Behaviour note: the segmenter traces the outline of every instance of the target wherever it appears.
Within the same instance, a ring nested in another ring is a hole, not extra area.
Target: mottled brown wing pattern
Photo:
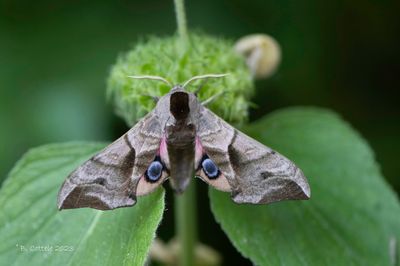
[[[237,203],[248,203],[261,204],[274,202],[284,200],[307,199],[310,197],[310,189],[306,179],[301,170],[294,165],[289,159],[258,142],[232,127],[210,111],[205,108],[201,111],[198,126],[198,134],[203,148],[207,154],[215,163],[219,168],[231,187],[232,199]]]
[[[158,152],[162,134],[160,124],[156,115],[152,112],[147,115],[125,134],[102,151],[94,156],[84,163],[68,176],[60,190],[58,198],[58,208],[63,209],[89,207],[102,210],[106,210],[120,207],[133,206],[136,202],[136,187],[140,179]]]

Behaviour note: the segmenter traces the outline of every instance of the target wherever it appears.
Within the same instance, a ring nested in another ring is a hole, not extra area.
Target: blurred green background
[[[311,105],[328,107],[339,113],[365,137],[375,151],[377,159],[388,182],[399,192],[400,188],[398,153],[400,149],[400,117],[399,92],[400,54],[399,50],[400,24],[398,20],[400,2],[392,0],[374,1],[326,1],[264,0],[248,1],[240,0],[220,1],[205,0],[201,1],[186,1],[189,27],[211,34],[236,39],[249,33],[267,33],[275,37],[281,45],[283,56],[282,63],[277,73],[268,80],[257,82],[257,94],[254,101],[258,107],[251,111],[251,121],[281,107],[297,105]],[[0,5],[0,178],[2,182],[17,159],[31,147],[47,143],[74,140],[113,140],[127,130],[124,122],[113,114],[113,108],[105,99],[105,82],[111,66],[119,54],[130,49],[142,35],[171,35],[176,29],[173,2],[164,0],[132,1],[2,1]],[[200,239],[231,256],[225,256],[225,262],[244,263],[220,230],[209,211],[206,185],[200,184],[199,191]],[[167,239],[173,235],[173,206],[168,202],[166,216],[159,233]]]

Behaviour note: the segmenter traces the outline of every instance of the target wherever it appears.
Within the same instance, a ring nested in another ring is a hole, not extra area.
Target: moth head
[[[163,77],[147,75],[139,76],[127,76],[136,79],[149,79],[163,82],[171,87],[171,91],[159,99],[157,103],[157,115],[164,121],[168,121],[166,125],[168,132],[168,127],[170,127],[171,134],[185,129],[186,132],[191,134],[194,130],[194,121],[198,112],[201,107],[201,104],[197,98],[196,94],[201,87],[195,93],[187,92],[186,87],[194,81],[201,79],[205,80],[211,78],[222,78],[230,74],[207,74],[205,75],[201,75],[195,76],[184,82],[183,85],[178,85],[172,86],[172,83]]]
[[[200,104],[194,94],[190,93],[178,88],[171,92],[169,99],[169,110],[170,116],[166,125],[166,135],[167,141],[173,145],[187,145],[187,143],[193,143],[195,137],[196,131],[195,126],[195,118]]]
[[[170,97],[170,106],[169,108],[170,112],[177,121],[182,120],[186,120],[188,117],[190,112],[189,101],[189,94],[181,89],[180,87],[176,86]]]

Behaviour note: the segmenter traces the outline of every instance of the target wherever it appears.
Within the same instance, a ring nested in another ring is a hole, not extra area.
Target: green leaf
[[[396,195],[383,179],[370,147],[349,125],[332,112],[323,109],[311,108],[292,108],[274,113],[252,125],[247,133],[290,158],[302,169],[310,182],[311,190],[311,199],[307,201],[295,201],[256,206],[248,205],[237,205],[230,201],[229,194],[210,190],[211,205],[214,215],[234,245],[245,257],[249,258],[257,265],[392,265],[394,257],[390,255],[390,245],[400,240],[400,206]]]
[[[131,208],[124,208],[105,212],[89,209],[81,209],[58,211],[56,206],[58,190],[66,176],[81,163],[105,146],[101,144],[76,142],[70,143],[48,145],[33,149],[24,156],[15,166],[0,192],[0,256],[3,265],[136,265],[144,265],[149,248],[161,219],[164,207],[164,194],[162,189],[148,196],[139,198],[137,204]]]

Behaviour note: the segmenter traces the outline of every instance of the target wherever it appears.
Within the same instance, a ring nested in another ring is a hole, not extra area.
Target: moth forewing
[[[69,175],[60,190],[58,198],[58,208],[63,209],[87,207],[104,210],[135,205],[136,201],[137,187],[140,180],[151,163],[156,157],[159,151],[162,134],[160,124],[156,115],[152,111],[140,121],[124,135],[88,160]]]
[[[210,158],[212,158],[231,187],[232,199],[238,203],[246,203],[261,204],[284,200],[308,199],[310,196],[310,189],[306,179],[301,170],[292,162],[285,157],[230,126],[230,125],[208,110],[202,112],[201,120],[198,134],[203,148]]]
[[[311,196],[309,186],[301,170],[292,162],[280,154],[263,145],[240,132],[239,132],[230,148],[229,153],[237,165],[235,168],[235,174],[239,181],[241,190],[233,196],[233,200],[238,203],[258,203],[256,204],[270,203],[283,200],[294,200],[307,199]]]

